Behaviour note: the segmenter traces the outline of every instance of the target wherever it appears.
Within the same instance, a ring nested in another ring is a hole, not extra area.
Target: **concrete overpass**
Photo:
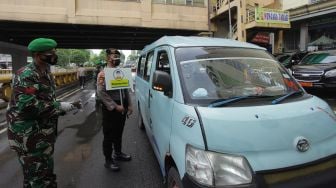
[[[0,0],[0,41],[26,46],[33,38],[40,37],[48,37],[53,38],[59,42],[59,48],[69,48],[98,49],[112,47],[120,49],[141,49],[147,44],[165,35],[196,35],[201,32],[209,30],[209,21],[208,0],[172,0],[168,5],[166,0],[130,0],[126,1],[110,0],[18,0],[14,1]]]

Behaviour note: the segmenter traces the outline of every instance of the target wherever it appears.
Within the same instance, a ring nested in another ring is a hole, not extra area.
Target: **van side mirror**
[[[154,72],[153,79],[153,84],[152,89],[156,90],[157,91],[162,91],[166,96],[171,97],[172,95],[172,87],[171,76],[166,72],[157,70]]]

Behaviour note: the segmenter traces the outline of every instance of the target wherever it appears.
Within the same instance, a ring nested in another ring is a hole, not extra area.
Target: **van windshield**
[[[272,100],[267,98],[283,96],[294,91],[301,91],[300,87],[286,71],[280,66],[278,62],[272,59],[253,57],[208,57],[201,59],[187,60],[179,62],[179,67],[184,95],[187,103],[198,104],[202,104],[206,105],[215,100],[222,99],[231,99],[235,97],[254,96],[260,96],[260,100]]]

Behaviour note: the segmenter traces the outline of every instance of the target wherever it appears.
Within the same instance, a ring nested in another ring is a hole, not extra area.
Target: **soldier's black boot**
[[[109,159],[105,160],[105,162],[104,167],[110,170],[115,171],[119,171],[120,169],[119,165],[112,159]]]
[[[131,155],[126,154],[122,152],[115,152],[112,157],[113,157],[114,160],[123,161],[130,161],[132,159]]]

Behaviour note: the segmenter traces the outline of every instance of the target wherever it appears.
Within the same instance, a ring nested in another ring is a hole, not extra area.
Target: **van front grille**
[[[296,79],[299,81],[303,81],[312,82],[320,81],[322,77],[318,75],[310,75],[309,77],[300,75],[293,75],[295,78]]]

